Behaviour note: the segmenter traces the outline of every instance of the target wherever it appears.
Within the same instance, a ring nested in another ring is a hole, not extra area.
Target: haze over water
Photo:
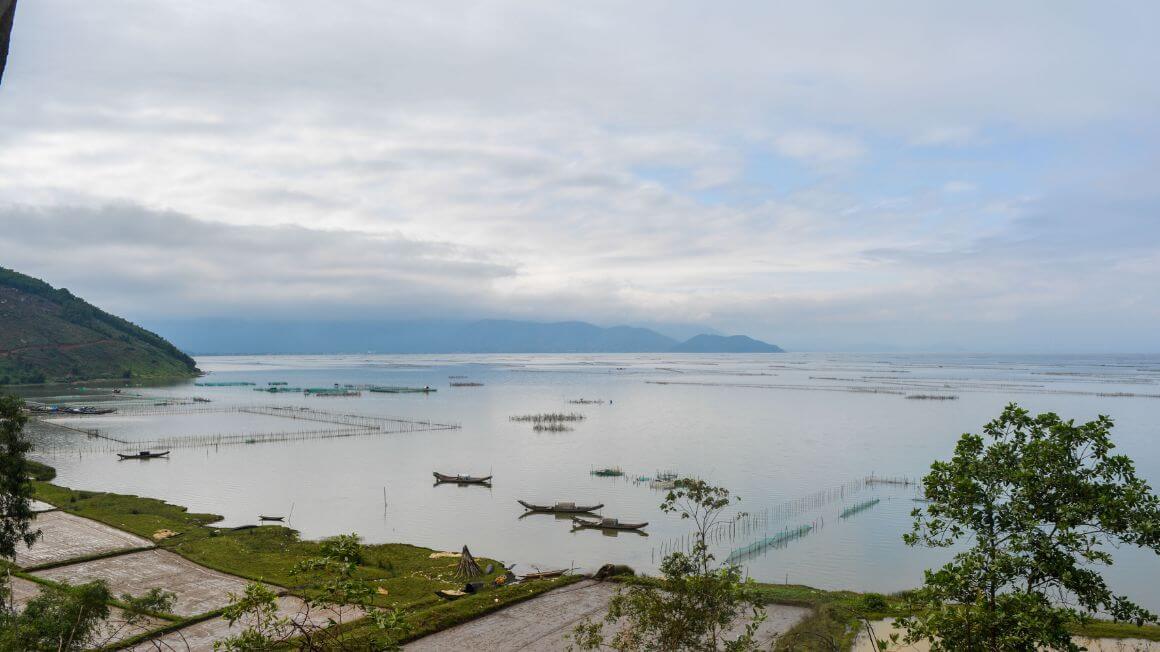
[[[169,459],[119,462],[102,441],[37,429],[41,458],[58,468],[58,482],[69,487],[146,495],[225,517],[225,526],[255,523],[259,513],[291,514],[290,525],[310,539],[354,531],[370,542],[404,542],[445,550],[468,544],[474,553],[544,569],[618,562],[653,571],[665,544],[690,532],[688,524],[658,511],[664,493],[634,480],[668,470],[712,480],[742,497],[739,509],[755,513],[792,503],[784,518],[718,545],[718,557],[789,526],[816,525],[808,535],[745,560],[749,574],[760,580],[888,592],[919,584],[923,570],[949,558],[949,552],[906,548],[899,537],[909,528],[916,487],[876,485],[857,490],[857,480],[874,475],[918,479],[935,459],[948,459],[960,433],[979,430],[1009,402],[1083,421],[1105,413],[1115,418],[1114,441],[1154,486],[1160,485],[1160,459],[1154,447],[1160,410],[1160,356],[879,355],[875,354],[306,356],[201,357],[197,362],[209,381],[287,382],[297,387],[324,387],[339,383],[436,387],[433,394],[372,394],[346,399],[258,393],[250,387],[196,387],[191,383],[140,390],[149,397],[209,398],[208,406],[255,405],[305,406],[347,414],[390,416],[460,425],[459,429],[174,449]],[[128,441],[145,441],[162,436],[314,430],[318,425],[254,414],[226,413],[82,417],[67,422]],[[545,514],[523,517],[517,501],[604,503],[603,515],[649,522],[648,536],[571,530],[569,522]],[[1114,588],[1160,609],[1160,564],[1154,554],[1122,549],[1108,575]],[[568,432],[539,432],[508,417],[539,412],[579,412],[587,417]],[[431,485],[433,472],[495,475],[492,488]],[[846,485],[845,497],[802,504],[801,498]],[[838,518],[841,510],[877,497],[881,502],[849,518]],[[592,468],[623,467],[625,478],[592,477]],[[955,395],[957,400],[912,400],[910,394]],[[478,387],[449,387],[451,381],[484,383]],[[602,404],[571,404],[580,398],[604,400]]]

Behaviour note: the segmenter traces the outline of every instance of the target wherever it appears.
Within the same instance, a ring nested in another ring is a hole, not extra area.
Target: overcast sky
[[[217,316],[332,318],[492,317],[620,323],[675,322],[745,333],[794,349],[890,349],[1001,351],[1160,351],[1160,2],[995,2],[825,3],[719,2],[448,2],[177,0],[21,0],[0,100],[0,264],[44,279],[136,321]]]

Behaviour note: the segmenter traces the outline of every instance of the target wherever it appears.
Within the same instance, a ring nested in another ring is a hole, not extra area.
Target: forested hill
[[[66,289],[56,289],[41,280],[0,267],[0,384],[15,384],[111,378],[139,379],[192,376],[198,372],[195,361],[163,338],[124,319],[108,313],[73,295]]]

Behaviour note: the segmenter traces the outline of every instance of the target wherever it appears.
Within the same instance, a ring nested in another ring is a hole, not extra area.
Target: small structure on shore
[[[460,558],[456,569],[455,576],[461,578],[469,579],[482,576],[483,572],[465,544],[459,557]]]

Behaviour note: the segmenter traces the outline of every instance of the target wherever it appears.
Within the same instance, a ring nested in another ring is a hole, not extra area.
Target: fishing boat
[[[436,472],[432,472],[435,478],[437,483],[475,484],[489,484],[492,478],[491,475],[479,477],[463,475],[449,475]]]
[[[577,528],[585,528],[615,530],[639,530],[647,526],[648,522],[638,523],[621,523],[618,519],[612,518],[602,518],[597,520],[574,517],[572,520]]]
[[[259,515],[259,521],[284,521],[286,517],[282,516],[275,516]]]
[[[560,569],[556,570],[544,571],[522,575],[519,579],[523,581],[555,578],[561,576],[568,572],[569,569]]]
[[[577,514],[594,512],[603,508],[604,504],[588,505],[577,505],[572,502],[558,502],[553,505],[537,505],[520,500],[516,501],[528,510],[534,512],[539,512],[569,514]]]
[[[120,459],[124,460],[127,459],[148,459],[164,457],[168,456],[170,451],[155,453],[148,451],[141,451],[134,454],[127,454],[117,453]]]

